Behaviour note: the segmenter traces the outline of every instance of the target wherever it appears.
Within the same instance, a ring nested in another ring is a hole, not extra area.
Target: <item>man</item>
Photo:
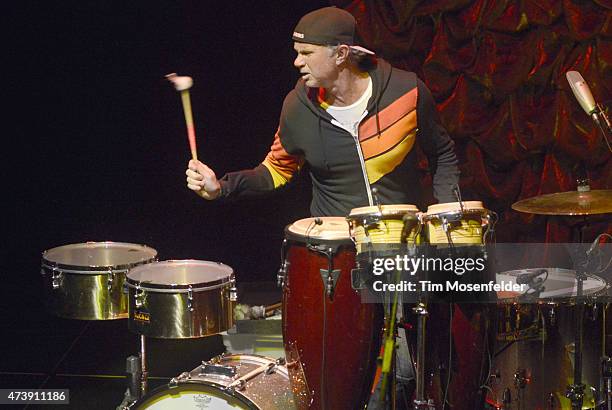
[[[211,169],[201,162],[190,160],[186,171],[188,187],[205,199],[235,198],[268,192],[284,185],[304,166],[308,167],[312,182],[311,216],[347,216],[353,208],[383,204],[411,204],[424,205],[418,178],[416,144],[420,146],[428,157],[433,176],[434,195],[439,202],[455,202],[453,188],[457,185],[459,175],[453,142],[439,122],[433,99],[428,89],[413,73],[394,68],[381,59],[375,59],[374,53],[359,45],[355,19],[346,10],[328,6],[303,16],[293,32],[294,48],[297,54],[294,63],[301,76],[295,87],[285,98],[278,128],[270,151],[262,163],[253,169],[229,173],[219,180]]]
[[[230,198],[268,192],[289,182],[296,172],[307,164],[313,184],[311,210],[312,216],[347,216],[352,208],[382,204],[412,204],[423,205],[418,178],[415,143],[419,144],[428,157],[433,176],[434,195],[439,202],[456,202],[453,191],[459,176],[453,142],[439,123],[431,93],[415,74],[394,68],[384,61],[375,59],[372,51],[359,46],[355,20],[347,11],[333,7],[326,7],[307,14],[300,20],[293,33],[294,47],[297,54],[294,64],[301,76],[294,89],[285,98],[278,128],[270,152],[261,164],[253,169],[229,173],[219,180],[211,169],[201,162],[191,160],[186,171],[188,187],[205,199]]]

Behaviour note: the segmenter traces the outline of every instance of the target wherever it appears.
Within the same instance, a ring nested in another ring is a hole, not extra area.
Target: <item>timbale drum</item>
[[[61,246],[44,251],[42,255],[41,270],[45,283],[46,303],[51,312],[63,318],[86,320],[103,320],[122,319],[128,317],[127,298],[123,291],[126,273],[135,267],[155,261],[157,254],[156,250],[144,245],[114,242],[87,242]]]
[[[137,267],[128,273],[126,281],[129,294],[129,329],[136,333],[152,338],[194,338],[206,336],[225,331],[233,325],[233,304],[235,300],[235,282],[232,268],[221,263],[196,260],[173,260],[153,263]]]

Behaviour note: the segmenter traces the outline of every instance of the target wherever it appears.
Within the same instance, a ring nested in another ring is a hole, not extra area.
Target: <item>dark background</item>
[[[3,78],[2,87],[2,239],[0,250],[0,319],[3,353],[0,362],[0,387],[70,387],[75,408],[94,408],[92,397],[104,390],[99,378],[73,378],[71,374],[122,374],[124,357],[137,351],[137,337],[126,330],[126,321],[82,322],[55,318],[44,309],[39,259],[43,250],[66,244],[105,240],[145,244],[158,250],[160,260],[192,258],[224,262],[234,268],[239,284],[275,282],[284,226],[307,215],[311,186],[305,178],[271,197],[231,203],[206,203],[186,188],[184,171],[190,156],[180,98],[163,77],[172,71],[195,79],[191,94],[200,158],[221,175],[230,170],[254,167],[265,157],[276,129],[282,101],[297,79],[290,35],[300,15],[330,3],[321,1],[210,2],[110,1],[15,2],[3,6],[0,19]],[[511,203],[536,195],[575,190],[575,177],[584,167],[595,190],[612,187],[612,159],[598,131],[577,104],[564,77],[567,70],[581,71],[597,100],[609,106],[612,80],[612,7],[607,1],[473,0],[390,1],[386,0],[333,0],[356,16],[367,44],[397,66],[416,71],[434,93],[442,121],[455,141],[462,173],[461,184],[465,199],[481,200],[500,215],[498,237],[501,241],[576,242],[576,219],[513,213]],[[172,344],[152,342],[153,374],[172,377],[220,350],[218,337]],[[107,399],[94,402],[101,408],[112,408],[121,400],[123,380],[109,382]],[[585,241],[610,228],[609,215],[589,221]],[[423,160],[419,165],[424,185],[430,183]]]
[[[233,267],[239,284],[276,281],[284,226],[307,215],[311,188],[307,180],[269,198],[223,204],[206,202],[186,188],[185,171],[190,156],[180,96],[163,77],[172,71],[195,78],[191,93],[199,156],[221,176],[228,171],[256,166],[264,158],[273,139],[283,98],[298,78],[293,62],[291,32],[301,14],[329,3],[321,1],[294,2],[280,1],[251,2],[65,1],[59,2],[18,2],[2,9],[4,88],[3,92],[2,221],[0,323],[3,351],[0,363],[0,388],[71,388],[73,408],[113,408],[122,400],[124,380],[60,376],[56,374],[123,375],[125,357],[138,351],[138,338],[127,331],[126,320],[90,323],[56,318],[44,309],[40,268],[41,252],[56,246],[87,241],[112,241],[145,244],[156,249],[160,259],[195,259],[219,261]],[[195,341],[151,342],[152,376],[171,377],[195,367],[199,361],[221,352],[220,338],[213,337]]]

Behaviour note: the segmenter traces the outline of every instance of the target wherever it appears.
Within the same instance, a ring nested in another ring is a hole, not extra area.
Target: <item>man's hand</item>
[[[219,196],[221,191],[221,186],[214,172],[208,166],[197,160],[191,159],[188,164],[188,167],[186,171],[187,179],[187,187],[195,192],[204,199],[213,200]]]

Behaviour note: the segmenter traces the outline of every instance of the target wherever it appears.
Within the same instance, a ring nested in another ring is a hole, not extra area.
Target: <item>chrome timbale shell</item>
[[[49,310],[60,317],[84,320],[107,320],[127,318],[127,296],[124,292],[125,274],[132,268],[155,261],[158,252],[154,249],[140,244],[108,242],[90,242],[66,245],[43,251],[41,265],[41,273],[43,277],[46,303]]]
[[[128,327],[131,331],[148,337],[177,339],[202,337],[223,332],[233,326],[233,303],[230,299],[230,293],[235,284],[233,269],[221,263],[195,260],[170,260],[137,267],[128,273],[126,283],[128,290],[128,306],[129,318]]]

